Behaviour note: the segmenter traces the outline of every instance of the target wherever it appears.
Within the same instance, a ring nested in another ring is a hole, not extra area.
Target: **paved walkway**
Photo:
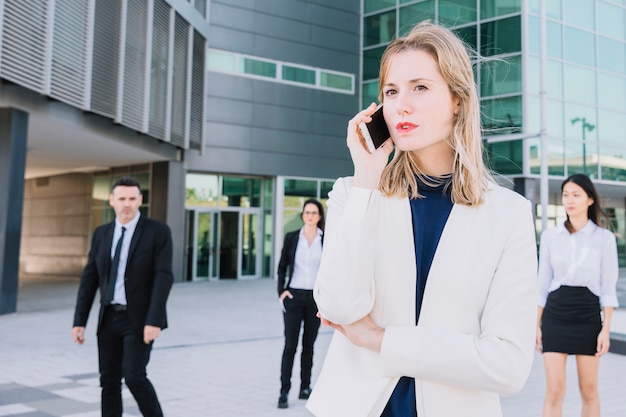
[[[170,417],[311,416],[293,389],[288,410],[276,409],[279,386],[279,366],[283,340],[280,308],[275,293],[275,281],[266,280],[175,283],[169,303],[170,326],[156,342],[148,371],[159,395],[166,415]],[[100,415],[94,309],[88,325],[85,345],[75,345],[70,336],[77,282],[58,282],[53,284],[25,284],[19,289],[18,313],[0,316],[0,416],[37,417],[96,417]],[[609,354],[601,360],[600,384],[604,417],[626,417],[626,356]],[[544,392],[544,381],[541,357],[537,355],[528,383],[519,394],[502,399],[505,417],[539,416]],[[570,358],[565,416],[579,416],[579,403],[574,364]],[[316,347],[314,378],[319,370],[331,336],[328,328],[322,328]],[[129,393],[125,391],[125,417],[141,415]],[[626,331],[626,310],[617,310],[614,330]],[[294,375],[300,375],[296,362]]]

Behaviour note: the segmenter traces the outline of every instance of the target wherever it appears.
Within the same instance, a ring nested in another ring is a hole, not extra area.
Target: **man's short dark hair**
[[[112,187],[111,190],[112,191],[118,186],[132,187],[136,187],[138,188],[140,193],[141,193],[141,187],[139,182],[135,179],[131,177],[126,176],[121,178],[116,181],[115,182]]]

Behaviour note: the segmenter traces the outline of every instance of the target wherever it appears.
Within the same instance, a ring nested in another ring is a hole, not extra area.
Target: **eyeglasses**
[[[317,211],[304,211],[303,214],[306,215],[319,215],[319,212]]]

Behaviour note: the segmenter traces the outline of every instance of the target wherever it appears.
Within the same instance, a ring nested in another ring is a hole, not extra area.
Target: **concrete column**
[[[14,313],[16,311],[19,270],[19,260],[22,220],[25,166],[27,147],[27,137],[28,115],[25,111],[9,108],[0,108],[0,269],[0,314]]]
[[[185,259],[185,169],[182,162],[173,161],[169,162],[159,162],[153,164],[153,174],[151,192],[151,217],[169,224],[171,230],[173,243],[173,269],[175,282],[186,281],[184,264]]]

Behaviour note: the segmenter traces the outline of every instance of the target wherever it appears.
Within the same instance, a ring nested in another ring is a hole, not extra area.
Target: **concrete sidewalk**
[[[166,415],[179,417],[290,416],[311,416],[297,397],[297,390],[292,390],[289,409],[283,410],[276,409],[279,387],[279,369],[283,343],[281,314],[272,279],[245,281],[227,281],[175,284],[168,305],[170,326],[156,342],[148,370],[162,403]],[[74,345],[70,335],[77,282],[59,282],[51,284],[27,284],[20,288],[17,313],[0,317],[0,416],[39,417],[96,417],[100,415],[95,328],[95,308],[88,324],[85,345]],[[622,417],[626,415],[626,402],[623,397],[626,368],[626,356],[609,354],[601,360],[600,387],[604,417]],[[537,354],[528,383],[518,395],[503,398],[504,415],[508,417],[540,416],[545,387],[541,357]],[[574,361],[570,358],[565,416],[581,415]],[[314,380],[321,366],[331,335],[327,328],[322,328],[316,346]],[[141,416],[129,392],[125,391],[125,416]],[[626,333],[626,315],[624,310],[617,310],[614,319],[614,330]],[[294,387],[298,386],[299,369],[297,360],[294,369]]]

